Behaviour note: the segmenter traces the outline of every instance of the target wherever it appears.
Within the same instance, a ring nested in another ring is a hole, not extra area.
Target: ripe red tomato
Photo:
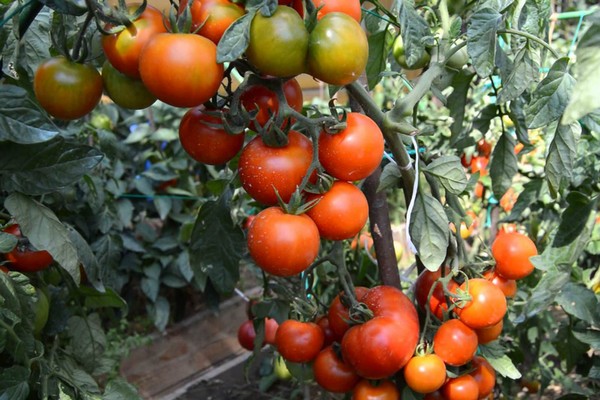
[[[254,348],[254,341],[256,337],[256,334],[252,320],[246,320],[239,326],[237,334],[238,341],[244,349],[252,351]]]
[[[198,35],[181,33],[161,33],[152,37],[142,51],[140,55],[139,68],[142,80],[150,92],[154,94],[159,100],[176,107],[195,107],[207,101],[217,93],[224,75],[223,65],[216,62],[216,45],[208,39]]]
[[[343,302],[340,296],[344,296],[343,291],[334,298],[329,306],[328,313],[329,324],[332,330],[335,334],[337,340],[341,340],[345,333],[351,327],[348,323],[349,319],[349,310]],[[354,290],[356,299],[360,302],[369,289],[365,287],[357,286]]]
[[[394,383],[389,380],[384,380],[380,382],[375,386],[368,379],[362,379],[354,388],[352,396],[352,400],[400,400],[400,392]]]
[[[475,332],[478,338],[478,344],[486,344],[491,342],[497,339],[500,335],[502,331],[503,327],[503,320],[494,325],[486,328],[476,329]]]
[[[434,335],[433,346],[434,344],[434,352],[443,359],[446,364],[453,366],[462,366],[471,360],[474,356],[476,352],[478,344],[477,336],[475,332],[461,321],[456,319],[450,319],[442,324]]]
[[[30,245],[26,244],[18,244],[14,249],[5,255],[6,258],[9,263],[11,270],[22,272],[36,272],[46,269],[53,262],[53,258],[49,252],[44,250],[38,250],[32,249]],[[17,236],[19,238],[23,237],[18,224],[14,224],[4,229],[4,232],[10,234]]]
[[[260,212],[248,230],[247,238],[250,255],[259,267],[270,274],[283,277],[292,276],[304,271],[314,261],[318,254],[320,243],[320,239],[316,225],[308,216],[287,214],[280,207],[270,207]]]
[[[0,265],[0,271],[4,272],[5,273],[9,273],[9,269],[2,265]]]
[[[245,135],[243,133],[237,134],[230,134],[226,132],[224,128],[220,128],[214,125],[220,125],[222,122],[220,117],[214,115],[210,115],[210,110],[207,110],[202,106],[188,110],[181,119],[179,127],[179,139],[184,150],[195,160],[204,164],[217,165],[223,164],[229,161],[240,151],[244,144]]]
[[[265,126],[271,116],[278,113],[279,109],[279,102],[276,93],[263,86],[255,85],[250,87],[241,94],[240,99],[243,106],[247,111],[253,111],[258,109],[255,119],[256,123],[261,127]],[[285,97],[289,106],[298,112],[302,112],[303,102],[303,96],[302,89],[299,83],[296,79],[290,79],[283,84],[283,89]],[[254,130],[259,130],[253,120],[250,124],[250,128]]]
[[[492,151],[492,146],[489,142],[482,138],[477,143],[477,148],[478,154],[481,156],[488,157],[491,155]]]
[[[278,4],[291,7],[298,12],[298,14],[302,17],[304,17],[304,10],[303,1],[301,0],[278,0]]]
[[[277,350],[285,360],[298,363],[306,363],[312,361],[319,353],[322,348],[324,341],[324,336],[323,332],[319,326],[312,322],[303,322],[295,320],[286,320],[278,328],[275,339],[275,343]]]
[[[479,398],[481,399],[485,398],[492,393],[494,387],[496,382],[496,375],[495,371],[488,361],[484,358],[479,356],[475,356],[472,361],[472,366],[475,370],[469,373],[469,374],[474,377],[476,382],[478,386]]]
[[[290,131],[288,135],[288,144],[282,147],[268,147],[259,136],[251,140],[242,150],[239,161],[238,170],[242,186],[252,198],[266,205],[275,205],[278,201],[275,189],[284,202],[288,202],[305,176],[312,161],[313,149],[311,141],[299,132]]]
[[[274,319],[270,318],[265,318],[265,332],[264,343],[274,345],[275,343],[276,332],[277,332],[279,326],[278,322]]]
[[[337,340],[337,335],[332,329],[330,325],[328,316],[324,315],[317,319],[315,323],[320,326],[324,333],[324,348],[330,345]]]
[[[461,290],[466,291],[468,286],[468,292],[472,299],[466,303],[463,307],[456,307],[454,310],[462,322],[472,329],[479,329],[489,327],[494,325],[504,318],[507,310],[506,298],[501,290],[491,282],[485,279],[479,278],[475,278],[463,283],[460,287]]]
[[[347,114],[346,128],[335,134],[330,134],[323,131],[319,137],[319,160],[326,171],[337,179],[349,181],[354,181],[366,178],[380,165],[384,150],[384,140],[382,132],[374,121],[363,114],[352,112]]]
[[[309,35],[302,19],[296,11],[286,6],[278,6],[274,13],[269,17],[265,17],[259,11],[252,21],[249,36],[249,44],[246,50],[246,57],[261,73],[283,78],[297,75],[305,72],[305,61],[308,47]]]
[[[131,26],[117,33],[110,35],[103,35],[101,39],[102,47],[106,57],[113,67],[122,73],[131,77],[139,79],[140,77],[139,65],[140,55],[142,50],[153,36],[166,31],[162,13],[154,7],[147,5],[144,11],[139,18],[135,20]],[[132,12],[139,6],[130,6],[129,8]]]
[[[479,392],[477,382],[472,376],[467,374],[468,375],[463,375],[456,378],[450,378],[444,385],[441,390],[443,396],[445,400],[477,400],[479,397]]]
[[[445,296],[442,284],[436,281],[441,277],[441,268],[434,272],[428,270],[424,270],[417,279],[415,286],[415,296],[417,303],[422,310],[425,310],[425,306],[427,303],[427,299],[432,286],[435,282],[436,286],[429,301],[429,307],[431,311],[438,319],[443,320],[443,313],[448,310],[448,305]],[[460,286],[453,279],[448,284],[448,291],[453,292]],[[449,273],[449,269],[446,266],[446,273]]]
[[[500,199],[499,203],[501,208],[506,212],[508,213],[512,210],[518,199],[518,192],[517,194],[513,187],[509,187],[508,189]]]
[[[245,9],[241,6],[228,0],[194,0],[191,7],[192,25],[193,29],[200,27],[197,33],[209,39],[217,45],[224,33],[234,21],[241,17],[245,14]]]
[[[496,262],[496,272],[503,277],[516,280],[524,278],[533,272],[534,267],[529,258],[538,254],[537,249],[534,242],[527,236],[517,232],[511,232],[497,236],[492,245],[492,255]]]
[[[335,393],[345,393],[351,391],[357,384],[360,378],[349,365],[345,363],[338,356],[332,347],[328,346],[319,353],[313,363],[313,369],[316,382],[327,391]]]
[[[341,12],[347,14],[355,20],[360,23],[362,14],[361,6],[359,0],[315,0],[314,4],[316,8],[322,7],[317,14],[317,18],[320,19],[325,15],[334,12]]]
[[[58,56],[46,60],[40,64],[35,73],[34,80],[34,95],[42,107],[53,117],[63,120],[72,120],[80,118],[92,111],[99,102],[102,95],[103,85],[102,78],[99,72],[92,66],[71,61],[62,56]]]
[[[105,61],[102,68],[102,77],[104,89],[106,93],[114,103],[124,108],[131,109],[143,109],[149,107],[156,101],[156,97],[149,91],[141,80],[128,76],[120,72],[116,69],[107,61]]]
[[[476,156],[478,157],[473,157],[471,161],[471,173],[474,174],[478,172],[479,172],[481,177],[486,176],[488,173],[487,167],[489,162],[489,158],[488,157],[480,156]]]
[[[439,389],[446,382],[446,367],[444,362],[440,357],[435,354],[429,354],[425,355],[412,357],[404,368],[404,377],[407,385],[414,391],[420,393],[430,393]]]
[[[321,237],[330,240],[342,240],[351,238],[356,235],[361,231],[368,219],[369,208],[367,200],[363,192],[354,185],[348,182],[342,181],[336,181],[326,193],[320,194],[311,194],[307,196],[307,202],[320,198],[319,202],[313,207],[307,211],[307,215],[312,218],[319,230]]]
[[[310,35],[306,60],[309,73],[316,78],[328,84],[341,86],[346,85],[357,80],[364,71],[368,60],[368,43],[366,35],[359,23],[350,16],[340,12],[334,12],[325,15],[319,20]]]
[[[517,285],[516,281],[511,279],[507,279],[498,274],[495,270],[488,270],[483,274],[483,278],[491,282],[500,289],[507,298],[511,298],[515,296],[517,291]]]

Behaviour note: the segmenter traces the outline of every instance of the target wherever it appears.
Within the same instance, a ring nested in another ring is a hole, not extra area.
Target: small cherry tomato
[[[439,389],[446,382],[446,367],[444,362],[440,357],[435,354],[428,354],[426,355],[416,356],[412,357],[404,368],[404,377],[407,385],[416,392],[421,393],[430,393]]]

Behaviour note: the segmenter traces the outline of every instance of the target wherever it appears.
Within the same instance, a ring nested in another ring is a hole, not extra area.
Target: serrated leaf
[[[497,103],[502,104],[515,99],[521,95],[526,90],[530,87],[532,83],[537,81],[539,77],[539,65],[536,61],[532,59],[531,54],[532,50],[530,46],[528,45],[521,48],[515,57],[514,66],[508,77],[503,83],[502,88],[497,97]]]
[[[439,201],[430,195],[425,193],[419,192],[415,203],[410,226],[410,233],[412,241],[416,248],[421,261],[428,270],[433,271],[437,271],[446,257],[447,248],[449,243],[448,219],[443,207]]]
[[[369,47],[368,54],[368,61],[366,71],[369,89],[372,90],[380,81],[382,77],[381,73],[386,70],[386,65],[387,57],[392,39],[392,35],[390,31],[386,29],[381,30],[368,36],[368,43]]]
[[[414,65],[420,60],[425,50],[422,39],[431,34],[428,23],[414,8],[414,3],[407,1],[399,2],[398,16],[400,24],[400,31],[404,46],[404,50],[407,65]]]
[[[475,11],[471,17],[467,32],[467,49],[475,70],[480,77],[486,77],[492,74],[495,64],[495,59],[497,38],[496,34],[500,24],[502,16],[495,8],[485,7]]]
[[[515,176],[518,171],[518,162],[517,157],[514,153],[515,142],[511,135],[505,131],[499,139],[494,147],[490,164],[490,175],[492,182],[492,188],[494,195],[497,199],[500,199],[512,184],[513,177]]]
[[[443,187],[449,192],[455,194],[460,194],[467,188],[468,181],[464,167],[463,167],[459,158],[455,156],[441,156],[433,161],[423,169],[423,171],[438,178]]]
[[[573,77],[567,71],[569,59],[565,57],[557,60],[553,65],[547,75],[538,85],[532,95],[531,101],[525,108],[526,122],[528,128],[533,129],[545,126],[561,118],[570,100],[575,81]]]
[[[8,233],[0,232],[0,253],[7,253],[14,249],[18,242],[18,240],[16,236]]]
[[[491,365],[499,374],[503,376],[514,380],[518,379],[522,376],[521,374],[512,361],[505,353],[504,349],[497,349],[492,346],[488,345],[481,345],[479,348],[481,354]]]
[[[401,174],[399,168],[397,164],[391,163],[387,163],[384,167],[380,178],[378,187],[376,192],[380,192],[388,189],[397,187],[401,179]]]
[[[250,26],[257,11],[250,9],[248,13],[239,18],[230,25],[224,33],[217,47],[217,62],[221,63],[234,61],[243,55],[247,48],[249,43]]]
[[[448,97],[447,102],[450,112],[450,116],[453,120],[452,124],[450,128],[451,132],[450,145],[453,146],[462,139],[463,126],[465,115],[465,109],[467,102],[467,97],[471,83],[476,74],[473,73],[466,69],[462,69],[453,79],[452,83],[453,91]]]
[[[561,215],[561,221],[553,241],[552,246],[557,248],[565,246],[576,240],[584,229],[592,213],[597,208],[598,198],[591,199],[583,193],[577,192],[570,192],[566,198],[568,205]]]
[[[578,122],[568,125],[558,125],[551,143],[548,150],[545,167],[546,178],[551,192],[555,197],[560,191],[570,183],[573,175],[574,166],[577,154],[577,142],[581,132],[581,127]]]
[[[556,303],[563,308],[566,313],[586,322],[592,325],[597,325],[600,320],[600,307],[598,299],[593,291],[582,285],[574,282],[568,282],[560,291],[556,298]]]
[[[29,381],[30,372],[26,367],[15,365],[0,371],[0,399],[5,400],[20,400],[28,398],[30,390],[28,381]]]

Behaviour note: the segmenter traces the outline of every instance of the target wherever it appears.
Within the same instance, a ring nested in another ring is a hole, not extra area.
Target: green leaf
[[[466,188],[468,182],[464,167],[462,165],[459,158],[455,156],[441,156],[433,161],[423,169],[423,171],[438,178],[443,187],[449,192],[457,195],[463,192]]]
[[[568,205],[561,215],[561,221],[553,241],[552,246],[557,248],[565,246],[577,239],[585,228],[591,214],[596,208],[598,202],[596,198],[592,200],[587,196],[579,192],[570,192],[566,198]]]
[[[409,1],[399,2],[398,17],[400,24],[400,31],[404,46],[404,53],[406,57],[406,61],[407,65],[414,65],[420,60],[425,50],[424,44],[422,39],[431,34],[427,21],[415,10],[413,2]]]
[[[573,330],[573,334],[578,340],[582,342],[590,345],[596,351],[600,350],[600,330],[594,329],[586,329],[588,330],[581,331]]]
[[[450,126],[451,134],[450,145],[453,146],[462,139],[463,126],[465,115],[465,109],[467,102],[467,97],[472,80],[477,75],[466,69],[462,69],[453,79],[452,85],[454,89],[452,93],[448,97],[448,105],[450,113],[450,116],[453,120],[451,127]]]
[[[497,143],[494,147],[490,164],[490,175],[492,182],[492,188],[494,195],[497,199],[500,199],[512,184],[513,177],[515,176],[518,171],[518,162],[517,157],[514,153],[515,142],[511,135],[505,131],[499,139]]]
[[[18,238],[14,235],[2,232],[0,232],[0,253],[7,253],[14,249],[18,242]]]
[[[553,303],[556,296],[560,290],[570,279],[570,272],[564,268],[550,268],[551,264],[546,264],[549,269],[544,273],[527,300],[521,315],[517,316],[513,321],[516,325],[534,316],[547,309]],[[539,266],[534,261],[534,265]]]
[[[68,230],[60,221],[56,216],[53,211],[36,201],[20,193],[14,193],[5,199],[4,205],[11,215],[18,223],[22,232],[37,249],[46,250],[53,256],[54,260],[60,264],[73,278],[77,284],[80,280],[79,260],[76,249],[70,239]]]
[[[546,159],[545,169],[546,177],[551,192],[556,198],[556,194],[561,192],[571,181],[573,174],[574,166],[577,154],[577,142],[581,132],[581,127],[577,122],[570,125],[558,125],[551,143],[549,147]]]
[[[497,117],[498,113],[498,108],[495,104],[491,104],[486,106],[482,109],[480,113],[473,123],[473,128],[479,130],[484,136],[489,130],[490,124],[492,119]]]
[[[597,325],[600,321],[600,308],[598,300],[594,292],[583,285],[572,282],[568,282],[560,291],[556,298],[556,303],[563,308],[566,313],[586,322],[592,325]]]
[[[0,399],[5,400],[20,400],[28,398],[30,390],[28,381],[29,381],[30,372],[27,368],[16,365],[7,368],[0,371]]]
[[[0,153],[0,187],[7,191],[18,191],[32,195],[39,195],[51,192],[76,182],[98,165],[102,159],[102,154],[93,147],[70,143],[61,138],[56,138],[48,142],[23,145],[10,142],[2,144],[3,149]]]
[[[533,93],[530,103],[525,108],[526,122],[528,128],[533,129],[545,126],[559,119],[562,115],[570,100],[571,94],[575,83],[574,79],[567,71],[569,59],[565,57],[557,60],[553,65],[547,75],[538,85]]]
[[[505,354],[507,352],[501,346],[494,344],[488,345],[480,345],[479,350],[481,354],[500,375],[514,380],[519,379],[522,375],[516,367],[511,359]]]
[[[83,370],[77,365],[73,359],[66,357],[62,358],[58,358],[56,367],[54,372],[60,380],[61,379],[66,386],[77,390],[88,396],[91,397],[90,395],[100,395],[100,390],[97,383],[89,373]]]
[[[369,47],[368,54],[368,60],[366,72],[369,90],[372,90],[380,81],[382,77],[381,73],[386,69],[386,63],[391,43],[393,38],[391,33],[387,28],[382,30],[368,36],[368,43]]]
[[[67,228],[69,239],[76,249],[78,259],[83,267],[89,283],[99,292],[104,292],[105,290],[101,277],[101,268],[92,250],[86,240],[82,237],[80,233],[70,226],[67,226]]]
[[[104,393],[101,400],[135,400],[142,399],[137,390],[134,386],[122,378],[116,378],[109,381],[107,385]]]
[[[88,11],[87,7],[83,6],[84,3],[82,3],[76,0],[40,0],[41,3],[54,10],[62,14],[74,15],[75,16],[80,16],[84,14]]]
[[[398,165],[390,162],[384,166],[378,185],[377,192],[381,192],[390,188],[396,188],[401,180],[401,174]]]
[[[573,68],[573,72],[577,79],[571,100],[566,108],[562,123],[569,124],[592,112],[600,107],[600,96],[598,96],[598,89],[600,86],[600,74],[597,73],[600,69],[600,10],[586,20],[594,22],[587,30],[578,43],[575,53],[577,60]]]
[[[84,306],[89,309],[106,308],[119,308],[123,309],[123,313],[127,315],[127,310],[128,304],[121,296],[112,289],[108,287],[103,293],[97,290],[86,286],[80,286],[78,290],[84,297]]]
[[[525,99],[521,96],[510,103],[510,110],[508,116],[513,121],[517,138],[520,143],[526,144],[530,144],[529,140],[528,131],[526,124],[524,108],[527,103]]]
[[[419,400],[423,398],[423,395],[418,393],[414,391],[409,387],[405,386],[400,397],[403,400]]]
[[[497,36],[497,31],[500,26],[502,16],[498,11],[493,8],[485,7],[475,11],[471,17],[469,25],[467,29],[467,49],[475,70],[480,77],[487,77],[494,72]]]
[[[159,296],[154,304],[151,304],[149,308],[149,314],[152,318],[156,327],[160,331],[164,331],[169,321],[170,311],[170,305],[168,300],[164,296]]]
[[[217,47],[217,62],[221,63],[234,61],[243,55],[249,44],[250,27],[256,12],[255,10],[251,9],[248,13],[234,21],[227,29],[224,33]]]
[[[203,204],[198,214],[192,234],[190,253],[190,262],[195,274],[199,272],[208,276],[217,291],[222,294],[232,293],[239,278],[239,263],[247,245],[241,228],[233,222],[230,212],[228,196],[223,195],[219,201],[209,201]]]
[[[525,212],[525,210],[535,203],[540,199],[540,195],[544,184],[544,179],[533,179],[528,182],[524,184],[522,192],[520,193],[514,206],[509,216],[504,219],[507,221],[514,221],[519,220],[520,216]]]
[[[539,63],[531,58],[532,51],[530,45],[526,45],[522,48],[521,48],[515,57],[514,66],[508,77],[503,83],[502,88],[498,95],[497,102],[498,104],[502,104],[517,98],[535,82],[538,80],[539,74]]]
[[[85,317],[77,316],[73,316],[69,319],[67,331],[71,339],[70,343],[72,350],[72,355],[84,369],[90,373],[94,371],[97,360],[101,358],[107,346],[107,341],[99,315],[94,313]]]
[[[432,196],[425,193],[419,192],[417,196],[410,226],[410,235],[418,253],[417,253],[424,265],[429,270],[434,271],[438,270],[445,258],[449,241],[448,218],[441,203]]]

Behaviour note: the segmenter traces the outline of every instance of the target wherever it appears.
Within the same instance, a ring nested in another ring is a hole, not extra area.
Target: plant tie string
[[[410,226],[412,213],[416,200],[417,193],[419,185],[419,151],[417,142],[415,136],[411,136],[412,143],[414,148],[415,156],[415,176],[411,198],[407,211],[406,224],[406,235],[408,246],[410,250],[413,254],[419,254],[415,246],[412,241],[410,234]]]

